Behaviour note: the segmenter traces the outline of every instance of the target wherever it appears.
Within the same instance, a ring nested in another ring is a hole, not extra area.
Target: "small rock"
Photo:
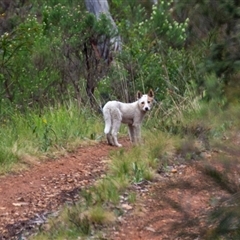
[[[29,205],[29,203],[25,202],[20,202],[16,203],[12,203],[12,205],[17,206],[17,207]]]
[[[154,229],[151,227],[146,227],[145,229],[152,232],[156,232],[155,229]]]
[[[131,210],[133,207],[127,204],[123,204],[121,205],[123,209],[127,210]]]
[[[24,198],[23,197],[19,197],[18,199],[17,197],[17,201],[22,202],[24,202]]]
[[[178,167],[182,169],[188,167],[186,165],[182,164]]]
[[[126,222],[121,215],[119,218],[118,216],[118,221],[121,223],[125,223]]]

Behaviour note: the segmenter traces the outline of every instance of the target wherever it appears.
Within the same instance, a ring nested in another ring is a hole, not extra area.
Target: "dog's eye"
[[[142,105],[144,105],[144,102],[141,102]]]
[[[150,104],[150,101],[148,101],[148,104]]]

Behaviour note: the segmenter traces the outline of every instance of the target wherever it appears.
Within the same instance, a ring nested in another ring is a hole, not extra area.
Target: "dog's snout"
[[[145,107],[145,111],[148,111],[149,109],[149,107]]]

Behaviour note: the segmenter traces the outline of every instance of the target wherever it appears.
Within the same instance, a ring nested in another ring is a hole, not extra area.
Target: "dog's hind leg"
[[[109,134],[106,134],[107,140],[109,145],[113,145],[114,147],[115,144],[112,136],[111,133],[107,133]]]
[[[121,123],[122,122],[118,120],[114,120],[111,133],[112,133],[112,137],[114,142],[114,146],[115,145],[119,147],[123,147],[122,146],[119,142],[118,144],[117,136]]]
[[[107,108],[103,108],[103,112],[105,124],[104,132],[106,135],[110,133],[111,129],[112,122],[110,110]]]
[[[111,113],[109,108],[105,107],[104,109],[103,107],[103,112],[105,124],[104,132],[106,136],[108,144],[111,145],[115,145],[113,138],[111,134],[112,128],[112,120]]]
[[[118,144],[117,136],[121,123],[122,118],[121,113],[119,110],[118,110],[114,111],[114,112],[112,116],[112,125],[111,134],[114,142],[114,146],[115,145],[119,147],[123,147],[122,146],[119,142]]]

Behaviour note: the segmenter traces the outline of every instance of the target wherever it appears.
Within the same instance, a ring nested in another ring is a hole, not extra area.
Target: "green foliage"
[[[5,106],[3,101],[9,100],[16,105],[23,107],[36,105],[41,107],[46,104],[76,98],[79,103],[87,103],[85,89],[90,77],[93,89],[99,84],[96,99],[99,102],[115,97],[125,101],[132,101],[137,88],[144,91],[150,87],[154,89],[158,100],[166,99],[169,90],[175,92],[181,96],[185,96],[189,84],[197,89],[201,94],[208,86],[208,78],[205,74],[206,70],[215,72],[218,76],[237,71],[238,61],[237,50],[238,32],[231,23],[238,20],[237,3],[222,0],[218,3],[204,1],[199,4],[194,0],[188,7],[187,3],[164,0],[155,5],[144,2],[122,0],[118,1],[109,1],[112,14],[116,20],[118,31],[123,40],[123,49],[120,55],[114,57],[117,64],[113,66],[111,70],[97,59],[92,47],[103,42],[108,38],[116,36],[117,32],[111,28],[111,23],[104,14],[98,21],[92,14],[87,13],[83,2],[61,0],[47,2],[41,1],[35,1],[29,15],[21,16],[10,31],[1,36],[1,77],[1,100],[0,104]],[[197,13],[204,21],[217,22],[215,29],[209,27],[209,35],[205,34],[207,40],[198,40],[189,48],[185,48],[186,44],[194,31],[198,23],[193,17]],[[222,83],[230,81],[229,79],[223,78],[215,80],[218,89],[222,87]],[[221,36],[221,28],[226,22],[230,34]],[[221,13],[224,17],[220,19],[217,11]],[[209,11],[213,12],[211,17]]]
[[[207,99],[207,100],[214,99],[215,101],[219,101],[219,104],[224,105],[226,98],[225,100],[224,93],[224,85],[222,80],[218,78],[213,74],[206,76],[204,84],[206,89],[204,93],[203,92],[203,97]]]
[[[150,12],[138,3],[129,2],[124,1],[126,8],[125,7],[124,17],[120,18],[117,23],[120,34],[125,40],[125,45],[122,52],[119,57],[118,61],[124,64],[121,71],[125,77],[116,79],[111,78],[113,85],[118,87],[115,95],[118,96],[118,94],[121,84],[129,89],[139,89],[145,92],[150,88],[155,89],[156,99],[163,100],[166,96],[167,88],[175,91],[183,96],[186,90],[186,85],[195,78],[201,78],[197,72],[195,66],[195,56],[193,61],[189,61],[189,52],[182,50],[187,37],[186,31],[189,23],[188,19],[181,23],[173,19],[170,10],[173,3],[166,1],[161,1],[158,5],[153,5]],[[119,13],[122,17],[123,12],[119,8]],[[125,96],[124,90],[121,90],[121,95]],[[129,95],[136,94],[132,90]],[[113,6],[119,7],[114,1]],[[132,13],[133,9],[135,13]],[[125,68],[127,72],[123,70]]]
[[[79,232],[84,235],[89,235],[91,232],[91,225],[90,220],[87,216],[87,215],[80,216],[78,211],[69,211],[69,221],[73,223],[76,227],[78,231]]]
[[[34,47],[35,41],[41,41],[43,33],[42,25],[38,23],[38,22],[35,16],[32,17],[28,17],[25,22],[20,24],[12,31],[10,33],[6,32],[0,37],[0,49],[3,49],[0,53],[1,79],[1,100],[5,95],[11,101],[16,100],[16,104],[23,100],[24,102],[26,95],[27,95],[27,99],[36,85],[32,86],[33,81],[26,77],[27,74],[24,64],[29,61],[29,54],[35,50]],[[29,93],[25,95],[26,90]]]
[[[103,224],[111,222],[114,218],[114,214],[108,211],[101,206],[96,206],[92,208],[91,208],[88,214],[89,214],[89,218],[91,222],[91,223],[98,224]]]
[[[240,235],[240,223],[239,219],[240,213],[240,207],[238,201],[239,197],[239,193],[237,193],[232,199],[228,199],[228,201],[226,205],[230,205],[228,204],[231,203],[231,206],[221,206],[217,209],[211,214],[211,221],[218,225],[217,226],[212,232],[208,234],[206,239],[218,238],[221,239],[238,239]]]
[[[238,1],[230,1],[226,0],[214,1],[211,0],[203,1],[194,0],[190,2],[180,1],[176,5],[176,13],[181,20],[183,16],[188,16],[191,23],[191,27],[188,38],[189,43],[199,46],[204,39],[207,48],[204,50],[205,56],[202,62],[204,66],[202,70],[215,73],[218,77],[222,77],[226,83],[231,82],[231,75],[234,73],[239,72],[239,44],[240,38],[238,26],[239,25],[240,17],[239,8],[240,6]]]
[[[131,203],[135,203],[136,201],[136,193],[134,192],[129,192],[128,199],[129,202]]]
[[[145,36],[146,29],[151,29],[150,31],[156,35],[155,38],[161,39],[159,40],[162,41],[162,44],[168,46],[179,47],[183,46],[187,36],[186,33],[186,29],[188,25],[189,19],[186,19],[185,22],[181,23],[178,22],[173,19],[171,15],[171,11],[170,7],[173,3],[173,1],[162,1],[157,5],[153,5],[151,15],[149,20],[145,20],[145,22],[140,22],[139,25],[139,30],[140,34],[144,34]]]
[[[110,21],[103,14],[98,21],[93,15],[86,12],[83,8],[83,4],[74,5],[63,3],[56,4],[52,3],[39,3],[38,7],[38,18],[37,20],[35,5],[33,9],[33,14],[29,14],[21,24],[15,26],[13,30],[2,35],[0,41],[0,62],[1,72],[0,93],[1,100],[0,104],[5,107],[3,101],[9,100],[10,102],[23,108],[35,106],[42,107],[48,103],[52,104],[61,101],[61,102],[75,98],[80,102],[84,101],[84,97],[86,85],[86,60],[88,65],[93,65],[87,70],[92,71],[93,76],[99,72],[94,73],[94,55],[91,51],[92,44],[102,41],[101,35],[108,37],[117,34],[112,30]],[[85,96],[85,103],[88,101]],[[94,86],[97,80],[94,80]]]
[[[96,203],[100,203],[109,202],[116,204],[119,202],[119,191],[118,187],[115,183],[114,178],[109,177],[105,178],[98,183],[97,188],[92,189],[94,193]]]
[[[138,183],[142,181],[143,181],[144,177],[143,179],[143,169],[138,167],[138,164],[135,162],[134,161],[132,165],[133,173],[133,177],[134,175],[133,180],[134,183]]]

